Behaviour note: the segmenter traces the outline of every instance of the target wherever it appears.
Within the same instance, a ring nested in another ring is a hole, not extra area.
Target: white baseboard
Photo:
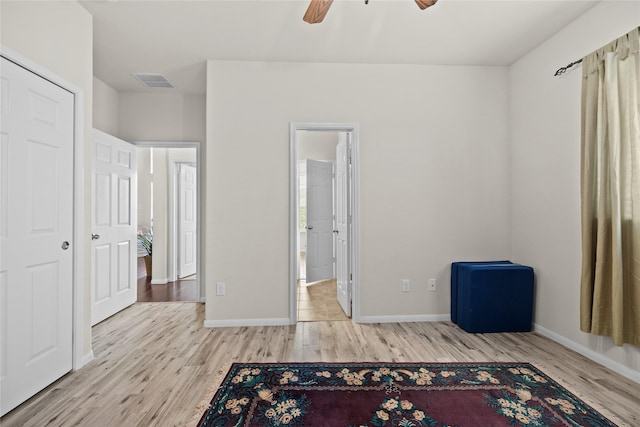
[[[204,327],[208,328],[225,327],[233,327],[256,326],[287,326],[291,324],[290,319],[288,318],[268,318],[264,319],[240,319],[218,320],[204,320]]]
[[[94,359],[94,355],[93,351],[90,351],[90,352],[82,356],[82,357],[77,365],[76,367],[75,365],[75,370],[79,370],[80,369],[86,365]]]
[[[640,372],[636,371],[586,347],[564,337],[539,325],[534,324],[534,331],[596,362],[636,382],[640,383]]]
[[[204,297],[200,297],[200,303],[206,303],[206,298]]]
[[[152,279],[150,282],[151,285],[164,285],[168,283],[170,279],[166,278],[164,279]]]
[[[394,323],[417,322],[449,321],[451,318],[450,314],[437,314],[433,315],[400,315],[378,316],[360,316],[358,323]]]

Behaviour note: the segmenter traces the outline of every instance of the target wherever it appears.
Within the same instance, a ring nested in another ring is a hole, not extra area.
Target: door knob
[[[307,226],[307,228],[306,226],[307,230],[312,230],[313,228],[313,226]]]
[[[61,247],[63,250],[67,250],[68,249],[70,245],[68,241],[64,241],[61,246]]]
[[[338,234],[339,232],[339,230],[333,230],[333,233]]]
[[[91,237],[92,240],[96,240],[100,238],[100,235],[98,234],[92,234]]]

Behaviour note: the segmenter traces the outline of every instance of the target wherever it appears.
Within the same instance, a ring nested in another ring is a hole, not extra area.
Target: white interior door
[[[307,160],[307,242],[306,265],[306,279],[307,283],[334,278],[333,267],[333,162],[325,161]]]
[[[179,169],[179,219],[178,223],[179,243],[179,248],[178,277],[183,278],[192,275],[196,273],[196,248],[197,210],[196,187],[197,171],[196,167],[186,164],[181,164]]]
[[[349,235],[350,231],[349,224],[349,187],[350,183],[349,176],[349,163],[347,133],[341,133],[336,148],[336,229],[337,233],[336,238],[336,269],[337,297],[340,304],[347,316],[351,316],[351,289],[349,257]]]
[[[1,201],[0,224],[1,245],[0,268],[0,415],[6,413],[72,369],[73,250],[71,246],[73,226],[73,155],[74,133],[74,98],[73,94],[3,58],[1,63],[0,116],[0,197]]]
[[[98,130],[94,129],[94,157],[92,175],[92,326],[134,303],[137,298],[137,236],[136,232],[137,216],[137,192],[136,151],[133,145]]]

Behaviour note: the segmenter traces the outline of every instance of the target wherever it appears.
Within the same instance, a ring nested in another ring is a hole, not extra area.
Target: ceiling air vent
[[[163,75],[155,73],[132,73],[133,76],[141,82],[147,87],[152,88],[175,88]]]

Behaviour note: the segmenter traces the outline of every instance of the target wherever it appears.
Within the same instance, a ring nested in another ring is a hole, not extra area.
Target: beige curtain
[[[640,90],[639,28],[583,58],[581,185],[582,231],[581,331],[612,337],[617,346],[629,343],[640,347],[640,120],[639,116]]]

